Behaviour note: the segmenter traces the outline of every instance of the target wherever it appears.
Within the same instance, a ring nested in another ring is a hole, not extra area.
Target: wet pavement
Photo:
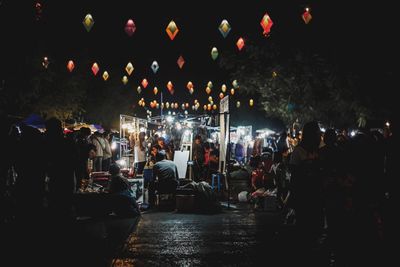
[[[301,261],[298,248],[294,239],[293,227],[282,226],[282,215],[278,213],[254,212],[248,207],[226,209],[221,213],[212,215],[192,214],[182,214],[174,212],[154,212],[143,214],[135,232],[130,236],[125,247],[113,261],[113,266],[254,266],[258,265],[265,266],[290,266]],[[326,251],[321,250],[309,252],[307,262],[316,266],[328,266],[329,261]],[[303,259],[307,258],[302,254]]]

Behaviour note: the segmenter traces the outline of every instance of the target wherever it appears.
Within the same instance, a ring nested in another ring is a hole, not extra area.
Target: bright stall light
[[[127,167],[127,163],[125,159],[119,159],[121,160],[117,160],[116,163],[122,168],[126,168]]]
[[[353,137],[356,135],[356,131],[353,130],[353,132],[352,130],[350,134],[352,138]]]
[[[111,147],[112,150],[116,150],[117,148],[117,144],[114,140],[114,142],[112,142]]]
[[[166,120],[168,121],[166,122],[172,123],[174,120],[175,119],[171,116],[167,116]]]
[[[181,130],[182,129],[182,125],[178,122],[176,124],[176,128],[177,130]]]

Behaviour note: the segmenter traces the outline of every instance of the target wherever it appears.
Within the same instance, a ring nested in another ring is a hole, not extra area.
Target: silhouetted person
[[[21,126],[21,136],[20,140],[15,148],[18,152],[14,167],[17,173],[16,188],[16,193],[18,213],[20,218],[33,217],[40,216],[40,212],[42,211],[45,185],[45,169],[43,149],[43,137],[40,131],[30,126]]]
[[[323,218],[322,209],[323,205],[322,196],[322,182],[318,159],[319,159],[318,151],[321,139],[320,129],[317,122],[309,122],[304,125],[302,133],[302,138],[300,144],[296,146],[291,156],[290,164],[292,169],[291,182],[291,201],[296,213],[296,223],[300,234],[304,243],[304,248],[314,245],[322,230],[323,222]]]
[[[72,200],[72,196],[75,189],[75,159],[76,155],[73,143],[66,139],[63,134],[63,130],[61,125],[61,121],[55,118],[52,118],[46,121],[45,147],[46,159],[46,171],[49,178],[49,205],[52,212],[58,218],[67,218],[71,216]]]

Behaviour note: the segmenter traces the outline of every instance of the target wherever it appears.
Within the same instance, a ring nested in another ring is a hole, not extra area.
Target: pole
[[[230,155],[231,151],[230,142],[230,125],[228,121],[228,112],[225,112],[224,114],[226,127],[224,128],[227,130],[228,136],[227,148],[226,155],[226,176],[228,187],[228,199],[227,206],[229,210],[230,208]]]

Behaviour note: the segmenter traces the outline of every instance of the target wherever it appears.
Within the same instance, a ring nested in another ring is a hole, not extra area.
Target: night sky
[[[210,52],[213,45],[218,48],[221,56],[228,51],[236,53],[240,56],[245,56],[246,48],[239,54],[235,45],[238,38],[243,37],[248,44],[262,45],[268,42],[274,42],[283,47],[303,50],[310,54],[317,53],[326,58],[345,73],[353,73],[361,77],[360,92],[376,96],[376,105],[394,103],[392,95],[396,89],[394,81],[395,51],[395,9],[381,2],[377,5],[365,2],[345,4],[340,1],[230,1],[152,1],[40,1],[44,7],[40,21],[35,20],[35,1],[2,0],[0,7],[1,57],[1,75],[8,86],[17,89],[27,85],[32,73],[28,62],[48,56],[51,62],[48,68],[56,68],[67,73],[66,64],[70,58],[75,62],[75,71],[87,71],[87,78],[94,87],[101,81],[101,74],[105,69],[110,73],[110,80],[120,80],[125,73],[125,65],[131,60],[135,69],[126,87],[120,82],[121,90],[132,90],[132,100],[137,101],[136,88],[144,77],[149,80],[148,92],[156,85],[168,95],[165,85],[170,80],[175,84],[175,96],[168,96],[167,100],[181,102],[182,98],[188,101],[197,97],[206,97],[204,90],[208,81],[213,81],[218,89],[222,83],[230,84],[229,75],[219,67],[218,63],[211,59]],[[266,11],[274,22],[269,39],[262,36],[260,21]],[[170,40],[165,31],[166,27],[171,20],[175,21],[180,31],[174,41]],[[227,19],[233,28],[225,40],[217,29],[223,19]],[[124,31],[124,27],[128,19],[133,19],[137,28],[132,37],[128,37]],[[313,19],[308,26],[301,20],[301,14],[307,5],[311,8]],[[95,23],[91,31],[87,32],[82,23],[84,16],[89,13],[93,16]],[[93,77],[90,68],[95,60],[100,66],[100,75]],[[186,88],[186,84],[190,79],[195,85],[195,96],[191,97]],[[157,60],[160,66],[158,73],[154,75],[150,67],[153,60]],[[182,70],[178,68],[176,61],[181,54],[186,62]]]

